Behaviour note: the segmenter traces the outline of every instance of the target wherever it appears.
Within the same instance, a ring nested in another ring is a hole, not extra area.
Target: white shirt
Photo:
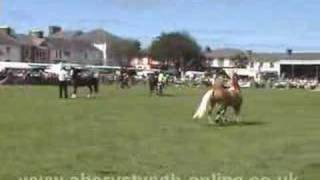
[[[59,81],[67,81],[68,76],[68,72],[66,70],[62,69],[59,73],[58,77]]]
[[[160,73],[158,77],[158,82],[163,82],[164,80],[164,74]]]
[[[97,70],[95,73],[94,71],[93,77],[95,78],[99,78],[99,72]]]

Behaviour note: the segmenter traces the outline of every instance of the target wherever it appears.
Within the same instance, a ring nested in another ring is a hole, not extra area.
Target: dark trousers
[[[61,98],[65,97],[63,98],[68,98],[68,85],[67,81],[59,81],[59,97]]]

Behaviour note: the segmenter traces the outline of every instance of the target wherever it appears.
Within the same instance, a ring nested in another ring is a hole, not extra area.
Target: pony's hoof
[[[91,98],[91,95],[89,94],[88,93],[87,98]]]
[[[74,94],[72,94],[71,98],[74,99],[78,97]]]
[[[210,126],[213,126],[217,124],[213,122],[208,122],[209,127]]]

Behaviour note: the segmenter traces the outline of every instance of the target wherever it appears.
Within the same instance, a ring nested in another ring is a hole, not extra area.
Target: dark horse
[[[153,95],[155,91],[156,93],[156,94],[160,96],[163,95],[164,82],[159,82],[159,73],[157,72],[153,74],[150,74],[149,77],[149,85],[150,95]]]
[[[89,99],[93,94],[94,93],[98,93],[99,89],[99,79],[98,75],[93,72],[93,71],[86,69],[72,68],[71,79],[71,83],[73,87],[73,91],[72,98],[76,98],[77,96],[77,91],[78,87],[81,87],[86,86],[89,88],[89,92],[88,97]]]

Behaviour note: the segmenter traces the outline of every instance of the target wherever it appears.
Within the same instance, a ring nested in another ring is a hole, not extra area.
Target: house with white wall
[[[233,68],[235,67],[235,63],[234,58],[235,57],[239,55],[245,55],[245,54],[242,50],[238,49],[228,48],[225,48],[221,49],[216,49],[209,52],[204,53],[204,55],[206,59],[207,62],[206,63],[212,68]]]
[[[257,80],[260,80],[261,76],[267,74],[273,74],[273,76],[280,76],[280,55],[283,56],[283,54],[267,53],[252,53],[250,50],[248,54],[247,52],[248,60],[249,60],[246,68],[247,72],[253,77]]]
[[[223,69],[229,74],[236,72],[240,75],[252,77],[259,81],[263,76],[268,76],[290,78],[315,78],[320,79],[320,52],[293,52],[290,48],[286,52],[280,53],[258,53],[250,51],[242,51],[242,50],[226,48],[227,49],[217,49],[210,52],[205,53],[206,60],[209,67],[219,69]],[[243,61],[245,66],[240,68],[236,62],[237,60],[236,56],[241,57],[245,57],[246,61]]]
[[[205,54],[207,62],[211,68],[220,68],[225,70],[229,74],[236,71],[239,75],[252,77],[258,80],[260,79],[261,75],[266,74],[273,74],[276,76],[280,76],[281,72],[281,66],[280,59],[287,59],[286,53],[255,53],[251,51],[243,51],[238,49],[226,48],[224,49],[217,49]]]
[[[134,58],[130,61],[130,65],[135,68],[140,70],[144,70],[159,69],[161,65],[161,63],[160,62],[153,59],[147,56],[143,57],[138,57]]]

